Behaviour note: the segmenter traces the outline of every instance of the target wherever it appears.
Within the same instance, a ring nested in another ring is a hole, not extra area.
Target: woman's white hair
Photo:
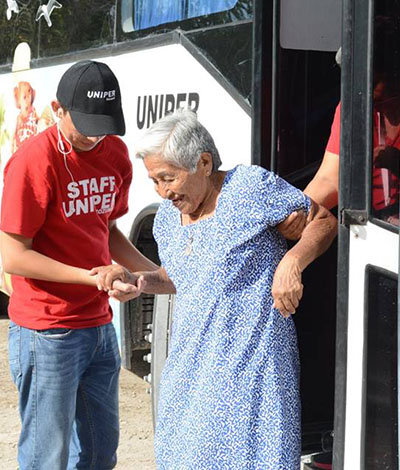
[[[213,139],[205,127],[198,121],[195,113],[190,110],[179,109],[172,114],[166,116],[153,124],[144,134],[135,147],[135,153],[137,158],[145,158],[146,156],[155,155],[161,156],[165,161],[179,167],[187,169],[190,172],[195,172],[197,168],[197,164],[202,153],[208,152],[212,157],[213,171],[217,171],[221,164],[220,156]]]

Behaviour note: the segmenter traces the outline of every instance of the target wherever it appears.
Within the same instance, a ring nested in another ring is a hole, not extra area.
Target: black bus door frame
[[[333,458],[333,469],[343,470],[344,466],[345,447],[347,358],[348,299],[349,289],[349,225],[366,225],[368,218],[369,208],[371,166],[369,157],[372,151],[372,127],[371,123],[372,109],[372,23],[374,7],[373,0],[343,0],[343,17],[341,91],[341,122],[340,165],[338,253],[337,337],[336,344],[334,435]]]

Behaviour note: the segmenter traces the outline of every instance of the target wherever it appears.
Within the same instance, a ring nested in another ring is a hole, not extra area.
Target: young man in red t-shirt
[[[81,468],[110,469],[115,467],[119,432],[118,407],[118,382],[120,359],[107,292],[96,289],[96,278],[88,273],[92,267],[111,263],[112,259],[132,270],[156,269],[155,265],[139,253],[117,228],[116,219],[128,211],[128,194],[132,170],[126,145],[116,135],[124,135],[125,127],[118,81],[107,65],[99,62],[81,61],[69,68],[60,80],[53,109],[59,118],[59,123],[30,139],[12,156],[5,169],[1,214],[1,247],[4,270],[12,275],[13,292],[9,304],[10,327],[9,336],[9,356],[12,375],[19,392],[19,403],[22,426],[18,455],[19,469],[60,470]]]

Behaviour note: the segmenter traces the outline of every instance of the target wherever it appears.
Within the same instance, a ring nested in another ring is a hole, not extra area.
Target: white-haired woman
[[[295,328],[290,314],[294,313],[302,294],[301,271],[328,247],[335,235],[336,221],[326,210],[313,203],[302,193],[272,173],[256,166],[238,166],[228,171],[220,171],[220,156],[211,136],[191,111],[179,111],[158,121],[146,132],[136,152],[143,161],[158,193],[164,199],[155,218],[154,233],[163,267],[157,271],[132,274],[118,266],[93,269],[93,274],[98,274],[99,288],[109,289],[111,294],[124,301],[143,291],[151,293],[177,292],[169,355],[162,375],[155,441],[157,468],[161,470],[298,470],[300,463],[300,425],[299,364]],[[295,210],[311,211],[310,221],[298,243],[288,252],[285,241],[275,227]],[[113,283],[116,278],[136,286]]]

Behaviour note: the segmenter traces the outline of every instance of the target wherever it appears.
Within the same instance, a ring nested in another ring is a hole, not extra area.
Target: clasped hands
[[[301,281],[302,275],[299,265],[296,259],[290,256],[286,255],[279,264],[275,272],[271,291],[273,299],[273,307],[279,310],[284,317],[288,317],[296,311],[303,293],[303,285]],[[97,267],[91,269],[89,273],[91,276],[95,276],[96,285],[98,289],[107,292],[109,296],[121,302],[125,302],[139,296],[144,290],[146,286],[146,282],[143,274],[130,272],[125,268],[117,264]]]
[[[91,269],[89,273],[91,276],[95,276],[96,285],[98,289],[107,292],[109,296],[121,302],[125,302],[139,296],[143,291],[146,285],[146,282],[143,275],[138,275],[131,272],[122,266],[113,263],[112,265],[96,267]]]

